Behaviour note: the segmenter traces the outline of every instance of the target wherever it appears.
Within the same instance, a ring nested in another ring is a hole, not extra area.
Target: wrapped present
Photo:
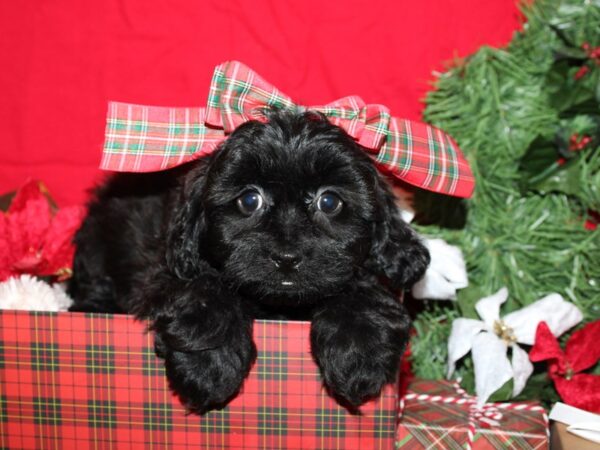
[[[0,449],[60,449],[83,448],[123,450],[136,448],[159,449],[394,449],[397,422],[398,386],[388,386],[379,398],[362,406],[360,415],[352,415],[327,395],[322,387],[317,368],[309,352],[309,322],[258,321],[254,326],[254,337],[258,350],[258,358],[240,394],[226,408],[200,416],[186,414],[178,399],[169,390],[162,363],[154,354],[152,338],[145,330],[146,325],[126,315],[108,315],[1,311],[0,316]]]
[[[469,395],[455,383],[444,381],[415,380],[409,386],[400,403],[400,422],[398,432],[399,447],[403,449],[508,449],[547,449],[549,440],[548,427],[548,417],[543,407],[534,403],[486,403],[482,408],[478,408],[476,398]]]

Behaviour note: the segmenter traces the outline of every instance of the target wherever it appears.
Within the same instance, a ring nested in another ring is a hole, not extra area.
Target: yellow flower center
[[[494,323],[494,331],[496,335],[506,342],[507,345],[513,345],[516,341],[516,337],[514,334],[514,330],[501,320],[496,320]]]

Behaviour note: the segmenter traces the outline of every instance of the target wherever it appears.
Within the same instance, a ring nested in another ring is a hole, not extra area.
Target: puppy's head
[[[392,195],[365,153],[350,136],[317,113],[296,113],[280,111],[270,114],[268,123],[249,122],[236,129],[213,156],[207,166],[189,173],[180,210],[171,226],[167,259],[173,271],[183,278],[193,278],[203,260],[220,271],[230,284],[260,297],[308,299],[339,292],[352,278],[370,276],[385,277],[395,289],[413,284],[423,273],[429,261],[428,253],[415,234],[399,217]]]

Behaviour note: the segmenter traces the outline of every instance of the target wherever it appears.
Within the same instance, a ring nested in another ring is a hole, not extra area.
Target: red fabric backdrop
[[[422,106],[420,101],[429,87],[433,72],[455,56],[466,56],[483,44],[504,45],[520,23],[514,0],[346,0],[342,1],[294,0],[105,0],[99,1],[61,0],[0,1],[0,129],[2,141],[0,156],[0,192],[13,189],[32,176],[44,180],[60,205],[84,201],[86,191],[100,175],[97,168],[102,143],[107,100],[174,106],[204,105],[213,67],[224,60],[240,59],[301,104],[324,103],[345,95],[358,94],[368,102],[388,105],[394,115],[418,120]]]

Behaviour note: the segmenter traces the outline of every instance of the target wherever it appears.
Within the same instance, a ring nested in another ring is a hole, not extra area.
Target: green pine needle
[[[596,0],[539,0],[523,8],[528,21],[504,50],[483,47],[463,64],[440,75],[433,90],[426,98],[425,120],[448,132],[455,138],[469,160],[477,182],[475,194],[467,203],[468,213],[464,229],[452,229],[435,226],[420,226],[418,231],[427,236],[438,236],[462,248],[467,262],[470,286],[459,292],[459,302],[430,305],[415,320],[417,335],[411,343],[415,374],[427,378],[442,378],[446,371],[447,342],[452,319],[460,316],[477,317],[472,306],[480,297],[492,294],[503,286],[509,287],[510,297],[502,310],[502,314],[521,308],[553,292],[558,292],[581,309],[587,322],[600,319],[600,228],[592,232],[584,227],[589,210],[600,211],[600,147],[584,149],[580,157],[541,186],[533,187],[524,192],[520,166],[531,144],[541,135],[551,139],[562,129],[568,129],[569,134],[581,131],[598,133],[600,124],[579,113],[573,118],[565,118],[562,107],[575,95],[570,88],[556,92],[552,80],[566,81],[574,89],[589,89],[596,82],[600,93],[600,67],[592,65],[589,73],[578,82],[573,75],[577,68],[565,67],[566,75],[556,73],[555,55],[565,47],[564,37],[580,49],[584,42],[593,47],[600,46],[600,2]],[[528,394],[548,397],[548,387],[537,376],[534,388],[529,389]],[[438,204],[436,215],[450,217],[454,211],[442,205]],[[425,196],[421,206],[436,208],[435,203]],[[595,104],[600,118],[599,97]],[[471,370],[469,361],[461,370]]]

